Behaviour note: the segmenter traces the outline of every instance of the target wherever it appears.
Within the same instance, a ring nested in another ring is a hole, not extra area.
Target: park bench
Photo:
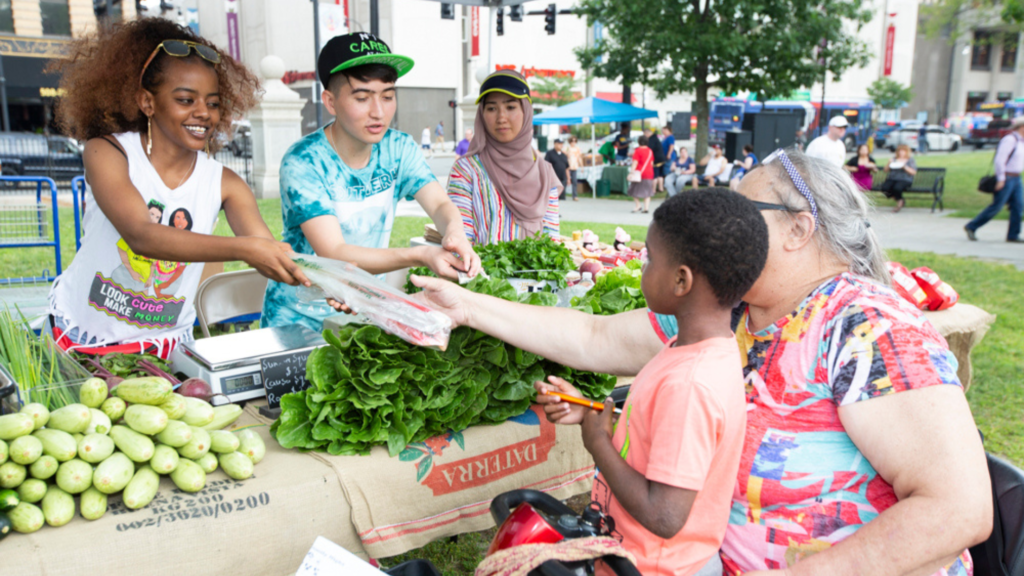
[[[931,168],[923,167],[918,169],[911,186],[904,193],[926,193],[933,195],[932,213],[938,205],[940,212],[944,210],[943,202],[944,182],[946,168]],[[888,173],[881,169],[874,173],[871,191],[881,192],[883,183]]]

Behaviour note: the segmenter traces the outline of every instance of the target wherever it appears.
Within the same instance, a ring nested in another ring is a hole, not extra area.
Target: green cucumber
[[[37,430],[46,425],[50,416],[50,411],[43,404],[37,403],[28,403],[19,411],[22,413],[26,413],[33,417],[35,423],[34,428]]]
[[[88,520],[96,520],[102,517],[107,511],[108,499],[107,495],[101,492],[94,487],[91,487],[83,492],[80,498],[80,510],[82,517]]]
[[[187,407],[185,397],[177,393],[173,393],[170,398],[159,406],[167,415],[169,419],[175,420],[179,420],[185,415]]]
[[[211,445],[211,451],[218,453],[230,453],[238,450],[240,445],[239,438],[230,432],[221,430],[210,431]]]
[[[243,410],[241,406],[234,404],[226,404],[212,408],[214,411],[214,418],[210,423],[201,427],[209,431],[216,430],[220,430],[233,423],[241,416]]]
[[[85,491],[93,482],[93,467],[88,463],[77,458],[61,464],[56,475],[56,483],[61,489],[70,494],[78,494]]]
[[[13,529],[12,523],[5,513],[0,513],[0,540],[3,540]]]
[[[110,397],[100,406],[100,410],[107,415],[111,422],[117,422],[122,418],[127,406],[123,399],[116,397]]]
[[[114,388],[114,393],[123,400],[130,403],[158,406],[164,403],[172,396],[172,386],[168,380],[160,377],[143,377],[124,380]]]
[[[93,485],[101,492],[109,495],[123,490],[133,476],[135,471],[133,462],[124,453],[116,452],[100,464],[93,473]]]
[[[90,409],[91,417],[90,424],[84,433],[87,435],[92,434],[108,434],[111,427],[112,427],[112,423],[108,415],[100,410],[92,408]]]
[[[42,500],[47,490],[47,485],[45,481],[33,478],[29,478],[24,481],[18,489],[18,495],[21,501],[31,503],[36,503]]]
[[[55,475],[59,467],[59,462],[52,456],[43,454],[36,462],[32,464],[29,470],[32,477],[41,480],[46,480]]]
[[[90,408],[99,408],[107,398],[109,393],[108,387],[105,381],[99,378],[94,377],[87,380],[82,384],[79,391],[80,402]]]
[[[0,490],[0,512],[5,512],[11,510],[19,504],[21,500],[19,495],[15,490],[9,489]]]
[[[192,428],[186,423],[176,420],[170,420],[164,430],[156,435],[156,439],[165,445],[177,448],[184,446],[190,442],[193,436]]]
[[[6,513],[10,520],[15,531],[21,533],[32,533],[40,529],[44,523],[44,515],[38,506],[25,502],[21,502],[17,507]]]
[[[57,527],[65,525],[74,517],[75,511],[75,505],[74,498],[68,493],[56,486],[50,486],[47,491],[42,501],[42,510],[46,523],[52,526]]]
[[[102,434],[91,434],[84,437],[78,445],[78,457],[91,464],[97,464],[110,456],[114,451],[115,447],[115,443],[109,436]]]
[[[177,449],[180,455],[192,460],[196,460],[210,451],[211,438],[208,432],[200,428],[192,426],[192,440],[187,444]]]
[[[239,451],[247,455],[252,461],[254,465],[259,463],[264,457],[266,453],[266,446],[261,436],[255,430],[249,429],[244,429],[235,432],[240,441]]]
[[[156,495],[159,487],[159,476],[150,466],[142,466],[135,474],[124,490],[123,495],[123,500],[126,506],[130,509],[139,509],[148,505]]]
[[[252,460],[246,455],[240,452],[235,452],[228,454],[220,454],[219,461],[221,467],[230,478],[237,480],[245,480],[252,476],[254,467]]]
[[[179,455],[175,449],[166,445],[158,444],[155,448],[153,457],[150,462],[152,469],[159,474],[170,474],[177,466],[179,462]]]
[[[143,463],[148,461],[152,458],[155,447],[152,440],[147,436],[139,433],[126,426],[116,425],[111,428],[110,436],[118,449],[135,462]]]
[[[178,467],[171,473],[171,479],[178,488],[184,491],[193,493],[201,491],[205,487],[206,481],[206,474],[202,468],[196,462],[184,458],[179,461]]]
[[[168,421],[168,414],[158,407],[141,404],[133,404],[127,408],[124,417],[126,424],[132,429],[142,434],[151,435],[157,434],[166,428]]]
[[[42,442],[44,455],[49,455],[55,458],[60,462],[65,462],[75,457],[77,453],[77,443],[72,435],[66,432],[54,429],[45,428],[36,431],[32,434]]]
[[[35,421],[31,415],[21,412],[17,413],[0,416],[0,440],[9,441],[28,434],[32,432],[35,428]]]
[[[6,441],[0,440],[0,465],[6,462],[9,456],[9,447]]]
[[[47,428],[59,430],[70,433],[82,433],[88,428],[91,418],[91,414],[88,407],[83,404],[77,403],[65,406],[51,412]]]
[[[209,452],[195,461],[207,474],[213,473],[218,467],[218,462],[217,455],[212,452]]]
[[[184,422],[195,427],[202,427],[211,424],[216,417],[216,413],[213,407],[208,403],[200,399],[186,397],[186,414],[180,419]]]
[[[19,464],[12,462],[8,462],[0,466],[0,488],[9,489],[15,489],[24,481],[27,475],[27,471],[25,467]]]
[[[42,456],[43,450],[42,442],[34,436],[29,435],[20,437],[12,441],[9,446],[9,452],[10,460],[24,466],[28,466],[32,464]]]

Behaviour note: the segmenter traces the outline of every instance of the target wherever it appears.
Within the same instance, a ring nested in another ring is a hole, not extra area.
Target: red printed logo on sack
[[[416,461],[417,480],[430,488],[435,496],[445,495],[480,486],[528,469],[546,462],[556,439],[555,425],[547,421],[536,405],[531,410],[509,421],[537,427],[539,434],[535,437],[502,447],[488,452],[452,462],[434,465],[433,458],[442,454],[453,442],[465,451],[465,440],[461,432],[451,432],[409,445],[398,457],[404,461]]]

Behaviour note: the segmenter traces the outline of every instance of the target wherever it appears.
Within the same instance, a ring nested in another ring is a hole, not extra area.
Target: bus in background
[[[993,119],[998,119],[1011,120],[1024,114],[1024,102],[1008,101],[995,101],[991,102],[982,102],[976,105],[975,112],[986,112],[991,114]]]
[[[710,141],[723,143],[725,131],[742,129],[744,114],[768,110],[779,112],[793,112],[803,115],[802,127],[809,142],[822,133],[818,126],[826,126],[832,117],[841,115],[846,117],[849,124],[845,139],[848,150],[855,150],[857,146],[866,142],[872,130],[872,122],[873,102],[865,100],[826,101],[824,107],[824,121],[818,121],[821,117],[821,102],[805,101],[770,101],[763,103],[732,98],[719,98],[711,103],[710,126]]]

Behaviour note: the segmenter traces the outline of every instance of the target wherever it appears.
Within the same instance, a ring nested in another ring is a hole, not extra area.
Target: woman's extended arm
[[[180,262],[216,262],[242,260],[257,268],[263,275],[278,281],[293,284],[308,282],[280,244],[268,238],[219,237],[187,231],[151,222],[148,209],[141,195],[129,178],[127,159],[110,142],[94,139],[87,142],[84,155],[86,177],[92,189],[97,205],[135,254],[152,259]]]

